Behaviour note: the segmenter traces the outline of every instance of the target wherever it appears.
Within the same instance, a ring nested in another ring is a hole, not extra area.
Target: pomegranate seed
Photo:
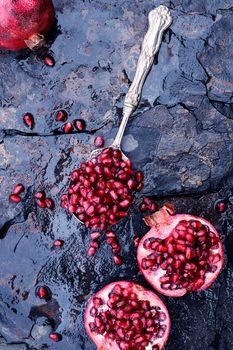
[[[90,216],[94,215],[95,211],[95,207],[92,205],[90,205],[86,211],[86,213],[89,217]]]
[[[92,247],[91,246],[88,250],[88,256],[93,256],[96,252],[96,248]]]
[[[102,304],[103,306],[103,302],[101,298],[95,297],[93,299],[93,303],[96,309],[97,308],[98,309]]]
[[[45,201],[46,207],[49,209],[53,209],[55,205],[54,201],[50,198],[46,198]]]
[[[53,246],[56,247],[60,248],[61,247],[64,245],[64,241],[60,239],[58,239],[54,241]]]
[[[63,128],[65,133],[71,133],[73,131],[73,127],[72,123],[68,122],[66,123],[65,123]]]
[[[105,142],[104,138],[102,137],[104,136],[97,136],[94,140],[94,145],[97,147],[103,147]]]
[[[101,233],[99,232],[92,232],[94,233],[90,233],[92,234],[90,235],[92,240],[98,239],[100,237]]]
[[[76,194],[72,194],[70,197],[70,204],[74,205],[78,204],[79,200],[79,196]]]
[[[82,119],[76,119],[74,122],[74,126],[78,132],[83,132],[85,130],[86,124],[84,120]]]
[[[150,198],[145,197],[144,196],[143,201],[149,208],[151,206],[152,202],[150,199]]]
[[[25,190],[25,188],[23,184],[17,184],[14,189],[13,191],[14,192],[12,193],[17,195],[21,193]]]
[[[223,201],[218,201],[215,206],[215,209],[217,213],[223,213],[226,209],[226,203]]]
[[[120,253],[121,249],[122,248],[118,245],[116,246],[113,248],[112,247],[112,251],[114,255],[118,255]]]
[[[19,195],[15,194],[11,194],[9,197],[9,200],[15,203],[17,203],[21,202],[21,197]]]
[[[117,193],[113,190],[112,189],[109,193],[112,198],[112,199],[116,201],[118,198],[118,197]]]
[[[89,245],[93,248],[98,249],[100,245],[100,242],[97,240],[92,240],[91,244]]]
[[[62,335],[56,332],[53,332],[52,334],[51,332],[49,336],[52,341],[57,342],[61,341],[62,339]]]
[[[142,212],[144,212],[148,210],[149,209],[147,204],[143,203],[142,202],[139,206],[139,210]]]
[[[46,196],[45,192],[44,191],[40,191],[35,193],[35,198],[37,199],[44,200]]]
[[[50,55],[46,55],[48,56],[45,56],[43,60],[45,65],[49,66],[50,67],[54,67],[55,63],[55,59]]]
[[[123,260],[122,257],[121,257],[118,255],[113,255],[113,259],[115,264],[120,266],[121,265],[123,264]]]
[[[129,179],[127,183],[128,188],[131,190],[133,190],[135,187],[135,181],[133,179]]]
[[[106,231],[106,237],[116,238],[116,234],[112,231]]]
[[[195,220],[191,220],[190,222],[191,228],[192,226],[195,230],[199,230],[202,226],[202,223],[199,221]]]
[[[137,171],[135,174],[135,178],[137,182],[141,183],[142,182],[144,177],[142,171]]]
[[[140,240],[140,237],[136,236],[133,238],[135,248],[137,248]]]
[[[65,201],[61,201],[60,204],[61,207],[67,209],[68,209],[68,203]]]
[[[41,286],[37,288],[36,291],[36,295],[41,299],[45,299],[47,301],[51,299],[51,292],[48,287],[44,286]]]
[[[130,205],[131,204],[129,200],[128,201],[127,199],[122,201],[118,204],[123,208],[128,208]]]
[[[34,127],[34,118],[32,114],[30,113],[26,113],[25,115],[24,113],[23,119],[25,124],[28,128],[33,129]]]
[[[149,208],[151,212],[155,212],[158,208],[158,205],[157,204],[152,202],[150,206],[149,207]]]
[[[68,119],[68,113],[64,110],[61,110],[57,111],[55,118],[57,120],[55,121],[64,122]]]
[[[142,182],[140,183],[136,186],[136,191],[140,192],[142,189],[144,185]]]
[[[117,213],[117,214],[119,218],[123,218],[127,216],[128,215],[127,212],[121,211]]]
[[[106,240],[107,244],[111,245],[112,247],[113,244],[117,244],[117,242],[116,238],[111,237],[107,237]]]
[[[38,199],[36,202],[38,207],[42,208],[46,208],[46,204],[45,201]]]

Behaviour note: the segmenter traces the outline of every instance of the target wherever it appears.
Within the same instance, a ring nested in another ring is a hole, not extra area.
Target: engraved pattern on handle
[[[158,51],[161,44],[163,32],[169,27],[172,22],[172,18],[169,10],[166,6],[161,5],[150,12],[148,17],[149,19],[149,27],[147,32],[142,43],[141,52],[138,61],[135,76],[127,94],[126,95],[123,110],[123,117],[117,134],[112,146],[116,148],[120,148],[121,141],[129,118],[133,112],[136,108],[140,100],[143,86],[147,76],[151,68],[154,61],[155,56]]]

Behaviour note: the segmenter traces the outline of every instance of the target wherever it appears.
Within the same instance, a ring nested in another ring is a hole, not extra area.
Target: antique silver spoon
[[[139,103],[141,96],[143,86],[154,61],[155,56],[158,51],[161,44],[163,34],[166,29],[170,26],[172,22],[172,18],[170,12],[168,8],[162,5],[161,5],[150,12],[148,17],[149,21],[149,27],[147,32],[142,43],[141,50],[137,65],[135,76],[127,94],[125,98],[123,110],[123,117],[116,136],[114,141],[111,146],[107,147],[110,148],[118,149],[121,151],[123,159],[126,160],[127,158],[120,148],[123,135],[128,121],[130,117],[137,107]],[[90,159],[96,158],[103,150],[102,148],[91,151]]]
[[[151,68],[154,61],[155,56],[158,51],[161,44],[163,32],[169,27],[172,22],[172,18],[170,12],[168,8],[162,5],[149,12],[149,27],[147,32],[142,43],[141,50],[137,64],[135,76],[127,94],[126,95],[123,108],[123,117],[116,136],[111,146],[107,147],[120,150],[123,160],[128,160],[127,156],[123,153],[120,147],[123,135],[129,118],[138,106],[141,96],[143,86],[147,76]],[[95,150],[91,152],[89,160],[99,157],[98,156],[104,150],[100,148]],[[79,222],[83,223],[78,217],[74,214],[75,217]]]

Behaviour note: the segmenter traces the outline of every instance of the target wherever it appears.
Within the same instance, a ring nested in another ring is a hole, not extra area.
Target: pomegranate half
[[[55,14],[54,8],[51,0],[0,0],[0,48],[12,50],[19,50],[28,47],[31,49],[36,49],[42,46],[44,42],[44,35],[50,28],[54,22]]]
[[[158,296],[153,292],[146,289],[140,285],[133,282],[125,281],[120,281],[109,284],[94,295],[89,302],[85,311],[84,322],[87,333],[92,340],[96,345],[98,350],[142,350],[146,349],[157,350],[162,350],[168,338],[170,330],[170,318],[167,310],[165,306]]]
[[[167,296],[180,297],[191,291],[199,291],[204,290],[210,286],[218,276],[223,265],[224,255],[221,242],[218,233],[211,223],[204,219],[187,214],[179,214],[175,215],[175,209],[170,203],[166,205],[150,216],[143,218],[147,225],[151,227],[150,231],[142,238],[139,244],[137,252],[137,258],[139,267],[144,276],[153,287],[159,292]]]

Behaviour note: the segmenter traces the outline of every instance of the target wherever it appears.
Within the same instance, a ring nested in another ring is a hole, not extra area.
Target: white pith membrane
[[[170,330],[170,318],[166,306],[156,294],[133,282],[124,281],[120,281],[109,284],[98,292],[92,297],[87,306],[84,317],[84,322],[87,333],[96,345],[98,350],[162,350],[168,338]],[[110,301],[115,300],[115,303],[109,304],[109,296],[111,296]],[[112,339],[109,333],[113,333],[116,338]],[[126,293],[127,297],[123,295]]]
[[[221,242],[218,234],[214,227],[205,219],[186,214],[180,214],[174,215],[174,208],[170,205],[166,205],[158,211],[144,219],[147,225],[152,227],[150,231],[142,238],[138,246],[137,255],[138,264],[144,276],[154,288],[162,294],[176,297],[180,297],[190,291],[200,291],[209,287],[217,277],[221,270],[223,263],[223,251]]]

